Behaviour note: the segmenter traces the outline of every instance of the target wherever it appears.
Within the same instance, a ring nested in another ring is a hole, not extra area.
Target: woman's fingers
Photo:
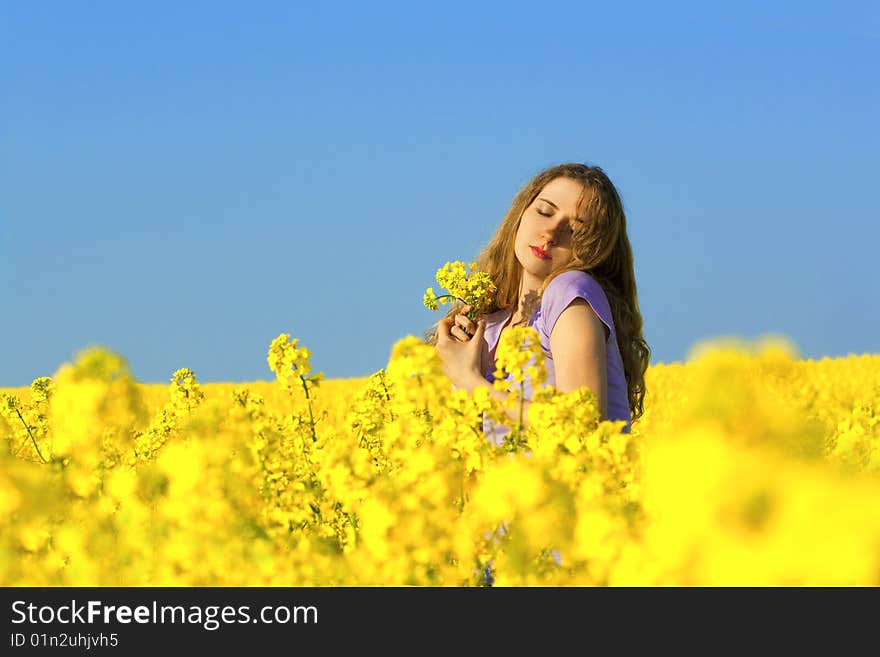
[[[458,326],[456,325],[451,328],[451,335],[460,342],[466,342],[470,337]]]
[[[459,326],[454,323],[454,318],[447,317],[442,319],[438,322],[438,343],[453,340],[459,342],[466,342],[471,338]]]
[[[452,317],[447,317],[440,320],[438,324],[438,332],[445,339],[454,339],[460,342],[467,342],[471,340],[477,329],[477,323],[469,318],[464,314],[458,314]],[[462,307],[463,312],[468,312],[471,306],[467,305]]]
[[[446,317],[448,318],[443,318],[438,321],[437,335],[438,343],[441,343],[455,338],[451,334],[451,330],[454,325],[454,319]]]
[[[476,323],[463,314],[459,314],[455,316],[454,321],[455,325],[462,329],[462,332],[470,336],[476,331]]]

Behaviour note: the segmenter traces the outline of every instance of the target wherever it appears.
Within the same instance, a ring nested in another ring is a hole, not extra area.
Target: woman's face
[[[577,216],[577,208],[584,186],[578,181],[565,177],[560,177],[552,180],[544,186],[535,199],[524,211],[515,237],[515,254],[523,269],[524,282],[527,289],[537,289],[552,270],[569,262],[572,255],[571,243],[573,230],[580,220]]]

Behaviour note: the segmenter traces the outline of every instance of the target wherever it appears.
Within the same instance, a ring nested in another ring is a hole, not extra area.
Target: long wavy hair
[[[587,272],[601,285],[609,301],[626,379],[629,405],[633,422],[642,416],[645,392],[644,376],[650,360],[650,350],[643,336],[643,321],[639,309],[632,250],[626,230],[626,219],[621,199],[615,187],[601,168],[578,163],[566,163],[544,169],[527,182],[516,194],[508,211],[491,240],[475,260],[478,269],[489,273],[498,290],[484,312],[489,313],[504,309],[516,309],[523,271],[514,251],[515,239],[523,213],[548,183],[559,177],[566,177],[582,183],[583,189],[578,205],[578,216],[584,220],[577,224],[572,239],[572,259],[551,272],[538,292],[541,296],[551,280],[565,271],[575,270]],[[436,344],[436,323],[426,334],[428,344]],[[447,317],[458,313],[454,306],[447,313]]]

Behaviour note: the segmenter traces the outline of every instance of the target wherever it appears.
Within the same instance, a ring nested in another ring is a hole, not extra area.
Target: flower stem
[[[299,375],[305,392],[305,395],[309,412],[310,421],[310,425],[313,441],[317,441],[314,418],[310,396],[307,383],[305,378],[301,375]]]
[[[444,294],[446,295],[435,296],[435,301],[438,301],[443,298],[450,298],[455,299],[459,301],[465,305],[474,305],[467,302],[467,301],[456,296],[451,294]],[[468,313],[466,315],[469,319],[473,321],[480,310],[477,308],[472,308],[472,310]]]
[[[380,369],[379,372],[380,381],[384,390],[387,402],[390,402],[390,395],[384,379],[384,369]],[[393,410],[389,408],[390,417],[391,421],[395,421]]]
[[[521,434],[523,429],[524,401],[524,380],[520,384],[520,385],[519,414],[517,429],[517,439],[521,438]]]
[[[36,451],[43,463],[48,463],[48,460],[44,458],[32,433],[29,426],[23,417],[18,409],[16,409],[16,413],[24,425],[31,439]]]

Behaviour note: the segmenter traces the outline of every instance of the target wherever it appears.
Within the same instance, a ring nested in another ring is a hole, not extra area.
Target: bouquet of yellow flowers
[[[490,301],[496,288],[488,273],[477,271],[476,263],[472,263],[468,266],[463,261],[446,262],[443,267],[437,270],[436,282],[449,293],[437,296],[430,286],[424,295],[423,302],[426,307],[432,310],[438,310],[438,304],[445,304],[456,299],[472,308],[468,315],[469,319],[474,319]]]

